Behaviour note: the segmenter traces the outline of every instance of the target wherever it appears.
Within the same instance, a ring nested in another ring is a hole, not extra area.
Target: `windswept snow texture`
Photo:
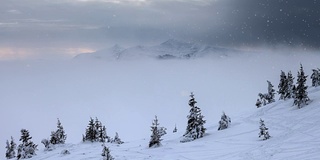
[[[75,59],[84,59],[88,58],[99,59],[111,60],[128,59],[141,59],[141,57],[147,58],[160,59],[184,59],[204,57],[225,57],[229,55],[226,53],[232,54],[237,53],[240,51],[219,47],[214,47],[207,45],[203,45],[195,43],[182,41],[180,40],[170,39],[158,45],[148,47],[139,45],[134,47],[127,48],[123,48],[118,45],[112,47],[107,49],[103,49],[93,53],[84,53],[76,56]]]
[[[98,61],[94,59],[86,61],[76,61],[72,60],[63,62],[37,61],[24,61],[0,62],[0,73],[2,77],[0,81],[1,110],[0,115],[0,159],[4,159],[5,153],[5,141],[13,136],[18,145],[22,128],[28,129],[34,143],[39,145],[37,153],[31,160],[40,160],[44,159],[53,160],[59,159],[92,160],[101,159],[102,148],[101,143],[82,143],[81,141],[90,117],[97,117],[106,126],[108,136],[114,137],[116,131],[125,143],[120,145],[106,143],[113,157],[120,160],[138,160],[145,159],[160,160],[177,159],[186,160],[239,159],[243,160],[254,159],[274,159],[283,160],[320,159],[320,117],[320,88],[311,88],[311,79],[307,80],[309,96],[312,102],[300,110],[292,105],[294,100],[278,101],[279,95],[275,97],[277,101],[257,109],[255,103],[259,93],[267,91],[267,79],[277,86],[279,82],[281,69],[286,72],[291,70],[295,78],[301,62],[307,75],[311,75],[312,69],[320,67],[320,55],[311,53],[252,53],[229,56],[225,58],[214,57],[203,59],[178,60],[162,61],[156,60],[114,61]],[[194,92],[197,103],[205,117],[207,131],[204,137],[188,143],[179,143],[186,128],[189,109],[188,103],[190,92]],[[57,117],[61,122],[67,135],[66,144],[58,146],[52,151],[44,151],[44,147],[41,143],[42,139],[49,138],[51,132],[56,129]],[[150,124],[156,114],[162,126],[167,128],[167,134],[163,137],[162,146],[155,148],[147,148],[151,133]],[[264,120],[271,136],[270,140],[262,141],[258,136],[260,118]],[[233,121],[227,130],[218,131],[218,123],[224,110]],[[178,132],[171,133],[176,124]],[[64,150],[68,150],[70,154],[60,154]]]

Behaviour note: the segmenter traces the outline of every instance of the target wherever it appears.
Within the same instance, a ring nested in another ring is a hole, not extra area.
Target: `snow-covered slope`
[[[255,108],[255,103],[259,92],[264,93],[268,90],[266,80],[271,81],[274,86],[278,86],[280,70],[287,72],[291,70],[295,77],[301,63],[303,64],[306,74],[310,76],[313,68],[319,68],[320,60],[320,55],[305,52],[301,52],[287,54],[282,52],[267,52],[252,54],[241,54],[224,58],[199,58],[186,61],[180,60],[161,61],[157,60],[122,61],[76,61],[72,60],[63,62],[31,61],[0,62],[0,72],[2,76],[0,86],[1,107],[0,118],[0,159],[4,159],[5,147],[5,141],[12,136],[19,145],[20,132],[22,128],[29,129],[33,142],[39,145],[37,155],[32,159],[101,159],[100,154],[102,150],[101,144],[84,144],[80,143],[90,117],[97,117],[107,128],[108,135],[113,137],[117,131],[120,137],[125,143],[119,146],[112,144],[107,144],[110,148],[112,155],[118,159],[290,159],[318,159],[319,148],[318,143],[319,119],[317,115],[319,107],[319,89],[309,88],[310,98],[313,100],[311,104],[299,110],[292,106],[292,100],[279,101],[259,109]],[[208,129],[207,134],[204,138],[188,143],[179,143],[186,126],[186,116],[189,110],[188,103],[190,91],[195,92],[195,97],[207,122],[205,125]],[[41,140],[50,136],[51,131],[55,130],[57,118],[59,118],[67,134],[66,146],[57,147],[54,151],[44,152]],[[162,147],[151,149],[147,148],[151,133],[150,126],[156,114],[160,124],[168,129],[168,134],[163,137]],[[264,119],[266,126],[270,128],[271,140],[261,141],[258,136],[260,118]],[[221,131],[217,131],[217,125],[223,110],[232,120],[231,128]],[[72,154],[63,156],[59,153],[64,149],[68,149]],[[176,134],[171,133],[175,125],[179,128]],[[311,82],[309,77],[307,83],[310,87]]]
[[[320,111],[320,88],[310,88],[308,96],[312,99],[312,103],[302,109],[292,106],[293,100],[279,101],[258,109],[253,108],[251,111],[233,117],[231,127],[221,131],[217,131],[217,124],[207,124],[208,130],[206,136],[198,140],[186,143],[180,143],[179,141],[184,130],[181,127],[178,133],[172,133],[169,129],[169,133],[163,137],[162,146],[157,148],[148,148],[149,138],[132,141],[127,141],[126,143],[119,145],[107,143],[106,145],[109,147],[114,158],[120,160],[139,160],[143,159],[158,160],[179,159],[210,160],[215,159],[224,160],[236,160],[263,159],[294,160],[309,159],[315,160],[320,158],[320,138],[319,134],[320,130],[320,119],[318,114]],[[76,144],[66,144],[58,147],[53,151],[38,151],[38,155],[31,159],[36,160],[40,160],[44,159],[53,160],[59,159],[63,160],[72,159],[82,160],[80,159],[93,160],[101,158],[102,148],[101,143],[80,143]],[[264,141],[258,138],[259,128],[259,121],[260,117],[264,120],[266,125],[272,138]],[[71,153],[67,155],[62,155],[61,151],[67,149]]]
[[[186,59],[200,57],[210,56],[221,57],[225,57],[231,54],[240,52],[236,50],[219,47],[214,47],[207,45],[202,45],[195,43],[182,41],[173,39],[170,39],[160,44],[153,46],[142,46],[140,45],[128,48],[122,48],[117,45],[111,48],[103,49],[93,53],[87,53],[81,54],[76,56],[75,59],[93,59],[91,58],[100,59],[110,60],[119,59],[139,59],[143,58],[164,59],[172,59],[176,58],[181,59]]]

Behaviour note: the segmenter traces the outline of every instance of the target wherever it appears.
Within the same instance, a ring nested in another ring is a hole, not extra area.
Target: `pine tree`
[[[113,138],[112,143],[121,144],[125,143],[122,141],[121,140],[119,137],[118,133],[116,131],[114,139]]]
[[[149,142],[149,148],[152,147],[157,147],[161,145],[160,141],[161,142],[162,141],[161,136],[159,133],[159,128],[158,130],[159,125],[158,120],[156,115],[155,118],[153,122],[152,121],[151,131],[152,133],[151,138]]]
[[[231,123],[231,118],[226,115],[224,111],[221,117],[221,120],[219,122],[219,126],[218,130],[222,130],[228,128],[230,123]]]
[[[196,105],[197,102],[195,100],[194,95],[192,92],[190,96],[192,98],[189,100],[190,112],[188,113],[191,113],[187,116],[188,120],[188,125],[187,125],[185,134],[183,135],[184,137],[184,139],[180,141],[182,142],[186,142],[190,141],[203,137],[205,133],[206,129],[204,126],[204,125],[206,121],[203,119],[204,117],[201,113],[201,109],[198,107]]]
[[[305,85],[307,76],[305,76],[305,72],[304,74],[302,63],[300,66],[300,71],[298,72],[297,85],[295,92],[294,103],[294,105],[297,105],[299,109],[307,105],[310,100],[308,96],[308,94],[307,89],[309,87]]]
[[[29,132],[28,130],[24,129],[22,129],[21,132],[21,136],[20,140],[22,143],[18,146],[18,150],[17,159],[21,159],[30,158],[35,155],[36,155],[35,151],[37,150],[37,145],[36,145],[31,141],[32,137],[30,137]]]
[[[286,98],[287,93],[288,89],[288,82],[285,72],[281,71],[280,80],[280,82],[278,86],[279,91],[278,89],[278,95],[279,93],[280,97],[279,99],[281,100],[285,100]]]
[[[57,128],[59,128],[55,131],[52,131],[51,134],[50,143],[54,145],[57,144],[64,144],[67,137],[67,135],[65,133],[63,126],[62,127],[61,123],[59,119],[57,119]]]
[[[260,99],[257,100],[256,105],[258,109],[259,107],[257,106],[260,106],[260,108],[262,104],[264,107],[267,103],[267,99],[266,101],[267,94],[265,94],[259,93],[258,95]]]
[[[8,140],[6,142],[6,150],[7,148],[5,156],[8,160],[9,159],[15,158],[15,153],[16,155],[15,151],[16,147],[16,142],[15,144],[14,140],[12,136],[11,139],[10,144]]]
[[[90,117],[90,120],[88,125],[86,131],[84,138],[84,141],[90,141],[92,142],[97,141],[97,132],[94,120]]]
[[[312,70],[313,72],[310,78],[312,79],[312,85],[313,87],[317,87],[320,86],[320,69],[318,68],[319,69],[314,69]]]
[[[102,154],[101,154],[103,158],[103,160],[114,160],[114,159],[111,155],[109,149],[109,148],[104,145],[103,146]]]
[[[103,126],[99,128],[98,133],[98,138],[100,142],[109,142],[110,140],[110,139],[107,135],[106,128],[107,127]]]
[[[264,141],[265,140],[266,140],[270,138],[271,137],[268,132],[268,129],[265,125],[263,120],[261,118],[260,120],[260,125],[259,129],[260,127],[259,137],[262,137]]]
[[[275,90],[272,88],[274,87],[269,80],[268,82],[267,80],[268,86],[268,92],[266,98],[268,104],[274,102],[275,102],[274,95],[275,97]]]
[[[173,133],[176,133],[177,132],[177,128],[175,124],[175,128],[173,129]]]
[[[287,77],[287,86],[288,84],[287,88],[288,90],[286,92],[285,99],[290,98],[294,98],[295,89],[294,80],[293,76],[292,75],[291,71],[289,71]]]

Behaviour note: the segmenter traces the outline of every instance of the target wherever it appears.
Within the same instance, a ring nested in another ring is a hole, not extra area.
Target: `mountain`
[[[143,58],[148,57],[146,58],[161,59],[185,59],[202,57],[209,56],[224,57],[228,56],[228,54],[240,52],[236,50],[219,47],[215,47],[207,45],[203,45],[195,43],[190,42],[186,42],[173,39],[170,39],[160,44],[153,46],[142,46],[140,45],[128,48],[123,48],[116,45],[111,48],[103,49],[93,53],[78,54],[74,59],[107,59],[112,60],[117,59],[136,59]]]
[[[205,136],[197,140],[185,143],[180,143],[179,141],[184,132],[183,127],[175,133],[168,131],[167,135],[163,136],[162,146],[155,148],[148,148],[149,137],[138,140],[126,142],[120,145],[108,143],[105,144],[110,148],[111,154],[116,160],[124,160],[128,159],[132,160],[149,159],[163,160],[174,159],[199,159],[203,160],[222,159],[242,160],[255,159],[270,159],[277,160],[288,159],[292,160],[311,159],[320,159],[319,153],[320,149],[319,145],[320,137],[318,134],[320,130],[320,119],[318,115],[320,111],[320,88],[310,88],[309,95],[313,102],[301,109],[292,106],[293,100],[282,101],[283,100],[272,103],[258,109],[254,108],[250,111],[232,118],[232,122],[230,127],[221,131],[217,131],[218,124],[211,124],[206,126],[208,130]],[[45,151],[41,150],[37,152],[38,155],[33,157],[32,160],[39,160],[43,159],[52,160],[83,159],[90,160],[101,159],[102,147],[101,143],[81,143],[77,144],[67,144],[58,146],[52,151]],[[259,121],[261,117],[264,120],[267,128],[268,126],[271,138],[267,140],[262,140],[258,137],[259,129]],[[68,150],[71,154],[62,154],[63,150]]]
[[[74,58],[77,59],[117,59],[120,53],[125,50],[125,49],[117,44],[113,46],[113,47],[100,50],[97,51],[92,53],[83,53],[75,56]]]

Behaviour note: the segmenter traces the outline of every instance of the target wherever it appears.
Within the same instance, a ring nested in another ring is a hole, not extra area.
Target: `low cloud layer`
[[[164,1],[156,0],[64,0],[52,1],[46,0],[42,1],[34,0],[23,1],[17,0],[2,0],[0,8],[0,42],[2,47],[67,48],[82,47],[100,48],[104,46],[110,46],[117,43],[124,45],[149,44],[159,43],[169,38],[173,38],[204,43],[212,45],[235,47],[254,47],[264,45],[271,46],[280,45],[318,49],[320,48],[320,0],[314,0],[303,1],[299,0],[263,0],[259,1],[253,0],[195,0],[191,1],[183,0],[168,0]]]

